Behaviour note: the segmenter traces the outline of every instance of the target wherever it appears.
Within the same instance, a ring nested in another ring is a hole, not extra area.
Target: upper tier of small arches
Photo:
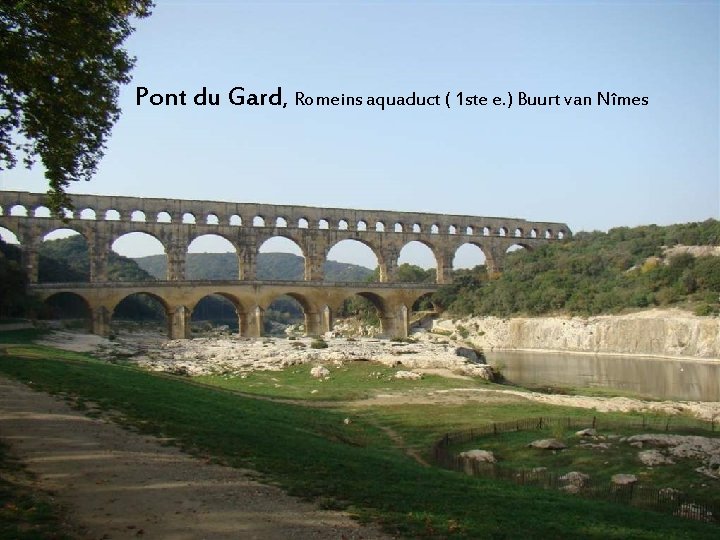
[[[569,228],[563,223],[531,222],[522,219],[385,211],[306,207],[166,199],[152,199],[125,197],[108,197],[88,195],[72,195],[75,210],[65,210],[65,219],[168,223],[193,225],[222,226],[352,230],[391,233],[403,233],[530,238],[561,239],[570,234]],[[53,217],[45,202],[45,195],[23,192],[0,192],[0,215],[48,218]]]

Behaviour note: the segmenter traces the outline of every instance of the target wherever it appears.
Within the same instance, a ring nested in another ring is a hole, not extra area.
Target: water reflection
[[[638,357],[529,352],[487,352],[488,362],[494,365],[499,364],[504,365],[503,374],[509,382],[521,385],[541,385],[574,387],[601,387],[630,392],[658,399],[705,401],[720,401],[720,361],[691,361]]]

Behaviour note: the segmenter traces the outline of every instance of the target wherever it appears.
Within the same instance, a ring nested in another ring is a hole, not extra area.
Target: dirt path
[[[37,477],[37,487],[50,492],[68,512],[68,519],[80,538],[97,539],[159,538],[174,540],[217,539],[375,539],[388,538],[372,527],[361,527],[345,514],[318,510],[315,506],[288,496],[278,488],[257,483],[241,470],[210,464],[184,454],[175,448],[161,445],[157,439],[125,430],[105,420],[90,418],[70,409],[63,401],[32,390],[14,381],[0,378],[0,436]]]

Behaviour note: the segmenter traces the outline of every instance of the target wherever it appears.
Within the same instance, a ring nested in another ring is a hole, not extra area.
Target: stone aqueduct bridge
[[[358,294],[371,300],[379,311],[384,334],[390,336],[407,336],[409,313],[416,299],[436,289],[437,285],[396,283],[395,279],[400,251],[408,242],[419,241],[431,249],[437,262],[437,284],[449,283],[455,251],[466,242],[479,246],[485,255],[489,271],[501,271],[508,247],[517,244],[529,249],[568,236],[571,230],[564,223],[530,222],[522,219],[387,211],[112,196],[72,195],[75,211],[67,214],[65,221],[51,217],[46,209],[46,194],[2,190],[0,194],[0,225],[16,234],[21,245],[24,265],[35,292],[45,299],[62,292],[77,294],[86,301],[91,310],[94,333],[108,334],[113,309],[123,298],[136,293],[150,294],[162,302],[167,312],[171,338],[188,337],[190,314],[199,300],[209,294],[220,294],[232,302],[238,311],[241,335],[261,336],[263,311],[281,294],[293,296],[304,308],[307,334],[319,334],[332,328],[332,315],[347,297]],[[107,270],[108,255],[115,240],[133,231],[149,234],[161,242],[167,256],[167,280],[143,283],[109,282]],[[57,229],[71,229],[83,235],[87,242],[90,262],[90,283],[38,284],[38,251],[45,235]],[[217,235],[231,242],[238,254],[239,274],[235,281],[191,281],[185,279],[185,264],[188,247],[193,240],[203,235]],[[323,281],[323,266],[331,247],[346,239],[359,241],[369,247],[377,257],[381,283],[329,283]],[[292,240],[300,247],[305,258],[304,282],[256,281],[257,258],[260,246],[267,240],[278,236]]]

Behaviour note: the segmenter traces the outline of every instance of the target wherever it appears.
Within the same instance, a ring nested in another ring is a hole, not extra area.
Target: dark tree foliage
[[[133,30],[129,18],[149,16],[152,0],[7,0],[0,3],[0,170],[15,167],[18,153],[23,155],[25,165],[30,167],[38,157],[42,161],[49,186],[49,207],[59,216],[63,207],[72,208],[71,201],[64,191],[71,181],[90,180],[103,154],[105,142],[120,113],[118,102],[119,86],[129,82],[134,61],[121,46]]]
[[[21,266],[20,249],[16,246],[7,244],[0,238],[0,317],[14,317],[25,316],[27,311],[31,304],[31,300],[28,296],[26,291],[27,285],[27,278]]]
[[[663,246],[683,245],[720,245],[720,221],[708,220],[704,222],[660,227],[655,225],[632,228],[616,228],[607,232],[578,233],[569,241],[546,245],[532,252],[518,251],[509,255],[503,273],[493,279],[488,277],[483,267],[455,273],[453,284],[441,288],[433,297],[434,303],[458,314],[480,314],[504,316],[516,314],[536,315],[557,312],[585,315],[616,312],[623,309],[673,305],[682,302],[694,305],[698,314],[709,314],[720,310],[720,257],[696,257],[686,254],[662,261]]]
[[[434,283],[436,280],[436,269],[430,269],[426,270],[416,265],[404,263],[397,267],[393,281],[401,283]],[[380,271],[378,266],[367,279],[367,281],[375,282],[379,281]]]

